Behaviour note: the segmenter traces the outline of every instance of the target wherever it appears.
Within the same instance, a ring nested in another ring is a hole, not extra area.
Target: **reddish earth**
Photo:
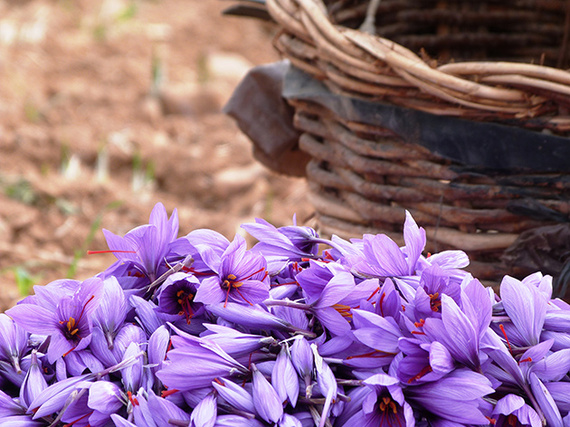
[[[86,255],[86,250],[106,249],[101,227],[121,234],[146,221],[155,202],[163,202],[169,212],[177,207],[183,235],[195,228],[209,227],[233,238],[240,224],[261,216],[277,225],[289,224],[294,212],[300,220],[310,217],[311,210],[305,199],[305,181],[274,174],[254,161],[249,141],[220,109],[245,71],[254,65],[275,61],[279,58],[271,46],[272,28],[255,20],[221,16],[228,2],[196,0],[29,0],[0,2],[0,311],[7,309],[26,293],[19,285],[43,284],[66,276],[83,280],[107,267],[115,258],[111,255]]]

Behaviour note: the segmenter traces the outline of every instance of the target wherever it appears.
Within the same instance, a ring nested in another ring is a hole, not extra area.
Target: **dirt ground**
[[[219,111],[244,73],[252,66],[279,59],[271,44],[272,28],[252,19],[222,16],[221,11],[231,3],[218,0],[0,0],[0,312],[10,307],[34,285],[68,277],[83,280],[107,267],[115,258],[111,255],[86,255],[87,250],[106,250],[102,227],[121,235],[137,225],[147,223],[153,204],[161,200],[169,211],[178,208],[182,234],[207,226],[232,238],[240,224],[261,216],[277,225],[289,224],[294,212],[301,221],[312,214],[305,198],[305,181],[273,174],[253,159],[250,142],[238,129],[235,122]]]

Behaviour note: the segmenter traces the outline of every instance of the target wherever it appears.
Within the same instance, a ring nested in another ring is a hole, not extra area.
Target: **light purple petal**
[[[424,228],[419,228],[410,213],[406,210],[406,216],[403,233],[406,246],[404,247],[407,254],[407,259],[408,269],[407,274],[410,275],[414,273],[417,262],[426,244],[426,234]]]
[[[217,382],[212,382],[212,386],[216,389],[220,397],[222,397],[230,406],[235,408],[238,410],[253,414],[255,414],[255,409],[252,396],[242,387],[227,379],[220,379],[221,384]]]
[[[444,294],[441,296],[442,308],[442,319],[429,318],[425,320],[423,330],[428,337],[433,341],[438,341],[446,347],[456,360],[472,368],[477,369],[479,365],[478,350],[479,352],[479,335],[468,317],[459,308],[453,299]]]
[[[359,341],[368,346],[377,350],[387,353],[399,353],[398,340],[402,335],[401,331],[397,325],[392,321],[373,313],[357,309],[352,309],[355,328],[354,335]]]
[[[194,299],[195,302],[200,302],[206,304],[215,304],[226,300],[227,294],[220,286],[220,279],[216,276],[212,276],[204,279],[198,288],[197,292]]]
[[[149,393],[148,398],[148,408],[154,419],[158,427],[171,425],[170,420],[178,421],[180,423],[184,423],[190,420],[189,414],[184,411],[172,402],[166,399],[157,396],[153,393]]]
[[[501,283],[500,290],[501,297],[504,308],[510,318],[519,331],[524,336],[527,345],[535,345],[539,342],[540,336],[545,320],[547,304],[545,298],[541,295],[536,287],[519,281],[509,276],[505,276]]]
[[[560,412],[565,412],[570,411],[570,382],[547,382],[543,383],[550,393],[556,404]]]
[[[531,372],[529,380],[532,392],[546,420],[549,427],[563,427],[562,417],[553,398],[548,390],[540,380],[537,375]]]
[[[313,304],[315,308],[325,308],[336,304],[351,293],[355,287],[354,277],[351,273],[345,272],[341,272],[337,274],[328,282],[320,296]]]
[[[192,412],[190,420],[193,427],[212,427],[216,424],[217,410],[217,399],[213,394],[209,394],[196,406]]]
[[[283,403],[288,400],[293,408],[296,406],[297,400],[299,393],[299,383],[297,374],[290,358],[289,352],[286,346],[283,346],[276,360],[272,374],[272,384]]]
[[[58,331],[59,324],[55,317],[55,313],[48,309],[37,305],[27,304],[19,304],[6,311],[6,314],[12,318],[16,324],[31,333],[42,335],[50,335]]]
[[[253,387],[252,389],[253,401],[256,411],[261,418],[270,423],[277,423],[283,414],[283,407],[280,398],[275,390],[261,372],[252,363],[253,381]]]
[[[341,315],[338,311],[331,307],[327,308],[316,310],[316,314],[319,320],[324,327],[330,332],[334,335],[342,336],[351,331],[351,327],[346,318]]]
[[[117,412],[123,405],[122,400],[122,392],[120,387],[113,383],[108,381],[97,381],[92,384],[89,390],[88,405],[90,408],[95,410],[104,414],[112,414]]]

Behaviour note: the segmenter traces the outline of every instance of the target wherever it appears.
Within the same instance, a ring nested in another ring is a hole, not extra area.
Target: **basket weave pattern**
[[[424,2],[383,0],[378,15],[400,12],[405,17],[399,23],[392,18],[377,23],[378,31],[414,46],[439,47],[437,61],[426,55],[420,56],[393,40],[352,29],[348,25],[358,26],[363,18],[366,1],[347,9],[342,1],[325,3],[320,0],[267,0],[268,10],[282,28],[275,42],[277,49],[297,67],[322,81],[333,93],[391,104],[439,115],[506,124],[565,136],[570,129],[567,108],[570,104],[570,73],[554,67],[514,61],[517,54],[521,61],[539,60],[556,64],[566,62],[566,56],[552,40],[566,44],[566,1],[526,2],[527,9],[516,10],[510,5],[492,8],[495,2],[487,2],[486,14],[470,11],[460,18],[494,25],[503,18],[504,27],[532,25],[544,32],[532,35],[484,33],[409,34],[418,30],[416,21],[452,20],[459,28],[463,24],[447,9],[423,10],[424,16],[410,6]],[[556,221],[517,214],[512,207],[522,200],[564,217],[570,215],[570,179],[560,174],[534,174],[506,171],[499,173],[466,173],[457,171],[452,163],[380,127],[350,121],[310,102],[292,102],[296,110],[295,125],[303,132],[299,147],[313,157],[306,170],[313,201],[323,232],[352,236],[368,232],[400,232],[404,207],[425,227],[434,250],[455,248],[466,249],[473,261],[472,271],[484,279],[492,279],[505,272],[498,259],[521,233]],[[467,47],[462,57],[501,59],[494,61],[460,61],[438,64],[451,55],[458,59],[462,41]],[[494,42],[492,55],[480,48],[490,41]],[[545,22],[535,19],[543,12]],[[457,0],[449,4],[471,4]]]

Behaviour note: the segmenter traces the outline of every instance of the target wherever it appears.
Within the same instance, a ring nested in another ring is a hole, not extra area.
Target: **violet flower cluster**
[[[34,288],[34,293],[0,316],[0,426],[126,426],[257,427],[497,426],[570,427],[570,304],[552,297],[551,277],[536,273],[520,281],[506,275],[500,286],[500,297],[464,270],[469,261],[464,252],[450,251],[424,256],[425,233],[407,213],[404,228],[405,246],[401,247],[385,235],[365,235],[360,239],[320,238],[312,228],[295,225],[277,228],[262,219],[241,227],[259,241],[250,249],[239,233],[231,242],[216,231],[201,229],[180,237],[176,211],[169,217],[160,203],[151,212],[149,224],[135,228],[122,237],[104,230],[109,249],[118,259],[108,269],[87,281],[60,280]]]

